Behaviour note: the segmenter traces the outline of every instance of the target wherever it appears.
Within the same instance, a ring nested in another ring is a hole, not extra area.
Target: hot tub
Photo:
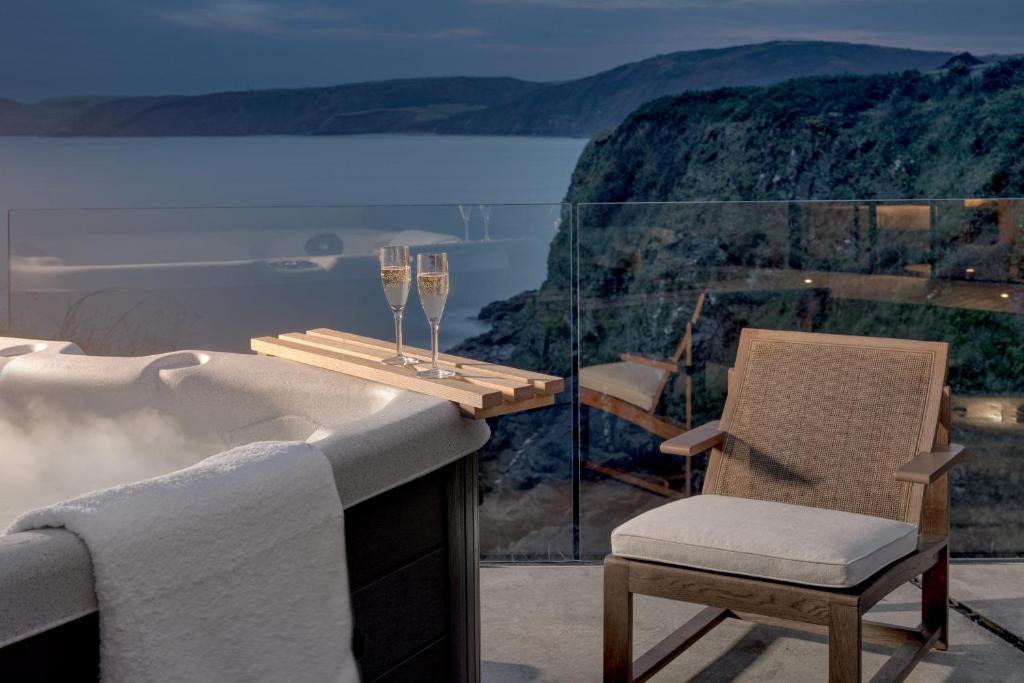
[[[463,419],[451,403],[271,357],[198,351],[128,358],[86,356],[71,343],[0,338],[0,410],[20,421],[25,410],[40,424],[52,415],[58,427],[73,415],[76,430],[96,423],[131,433],[139,414],[174,434],[180,449],[166,449],[157,463],[145,463],[145,452],[128,457],[125,481],[161,474],[231,447],[262,440],[304,440],[319,447],[331,462],[339,495],[346,512],[346,534],[355,628],[354,646],[365,682],[409,671],[439,680],[472,680],[478,676],[476,481],[475,451],[490,437],[485,422]],[[85,546],[72,534],[60,529],[0,536],[0,671],[29,667],[46,678],[66,680],[69,675],[95,681],[98,639],[90,562]],[[40,505],[96,488],[96,480],[81,476],[58,491],[22,492],[18,499]],[[0,459],[14,457],[2,443]]]

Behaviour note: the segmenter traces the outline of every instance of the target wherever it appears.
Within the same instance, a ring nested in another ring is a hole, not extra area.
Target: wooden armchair
[[[896,651],[873,680],[902,680],[930,648],[948,648],[949,471],[964,455],[963,447],[949,444],[950,395],[945,383],[948,346],[938,343],[744,329],[722,419],[668,441],[664,449],[686,456],[712,448],[703,495],[667,503],[622,525],[612,533],[612,552],[605,561],[604,681],[645,681],[727,617],[828,634],[830,682],[861,680],[861,640],[896,646]],[[636,593],[709,605],[693,619],[634,661],[632,650],[632,596]],[[923,574],[921,626],[908,628],[864,620],[863,615],[896,587]]]
[[[692,378],[690,373],[693,362],[692,344],[694,329],[700,317],[706,294],[700,293],[682,339],[671,357],[667,359],[654,358],[631,352],[620,353],[620,362],[584,367],[579,371],[579,400],[582,405],[612,414],[665,439],[673,438],[691,428],[692,404]],[[666,497],[677,498],[689,495],[691,484],[691,458],[685,455],[683,494],[669,487],[670,479],[655,479],[586,459],[581,462],[584,468]],[[672,375],[684,371],[685,420],[682,424],[666,416],[657,414],[663,393]],[[588,432],[586,423],[583,431]]]

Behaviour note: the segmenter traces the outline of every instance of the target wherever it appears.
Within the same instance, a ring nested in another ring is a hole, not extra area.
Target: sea
[[[154,138],[0,138],[0,230],[9,233],[0,243],[0,318],[13,336],[78,340],[89,352],[132,355],[182,348],[245,350],[250,336],[314,326],[342,326],[377,337],[394,334],[376,272],[375,249],[387,243],[450,252],[453,285],[441,343],[447,348],[488,328],[476,316],[488,304],[540,286],[546,275],[548,247],[562,219],[561,202],[586,139],[376,135],[325,137],[283,136]],[[427,327],[414,313],[406,318],[407,340],[427,344]]]
[[[560,202],[565,195],[573,168],[587,140],[580,139],[521,137],[371,135],[319,137],[291,136],[149,138],[0,138],[0,210],[38,208],[413,204],[484,204]]]

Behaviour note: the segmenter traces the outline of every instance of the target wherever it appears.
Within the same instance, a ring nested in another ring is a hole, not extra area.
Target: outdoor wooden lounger
[[[872,680],[902,680],[930,648],[948,648],[949,471],[963,456],[963,447],[949,444],[950,394],[945,384],[948,346],[940,343],[747,329],[743,331],[722,419],[676,437],[664,445],[686,455],[712,449],[703,495],[675,501],[636,517],[612,532],[612,553],[605,559],[604,681],[645,681],[727,617],[828,634],[830,682],[861,680],[861,640],[895,646],[897,650]],[[632,602],[634,593],[709,605],[696,616],[634,662],[632,647]],[[863,615],[891,591],[922,574],[922,624],[914,629],[863,620]]]

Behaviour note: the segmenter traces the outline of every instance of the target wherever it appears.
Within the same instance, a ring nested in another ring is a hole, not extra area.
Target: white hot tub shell
[[[147,357],[96,357],[84,355],[74,344],[0,337],[0,408],[37,402],[48,409],[112,418],[145,407],[171,419],[196,447],[195,459],[246,443],[267,440],[304,440],[320,448],[331,462],[340,498],[345,509],[448,465],[479,449],[490,438],[487,423],[461,418],[458,408],[449,402],[270,357],[202,351],[183,351]],[[0,536],[0,647],[96,610],[90,563],[85,546],[70,533],[58,530]]]

